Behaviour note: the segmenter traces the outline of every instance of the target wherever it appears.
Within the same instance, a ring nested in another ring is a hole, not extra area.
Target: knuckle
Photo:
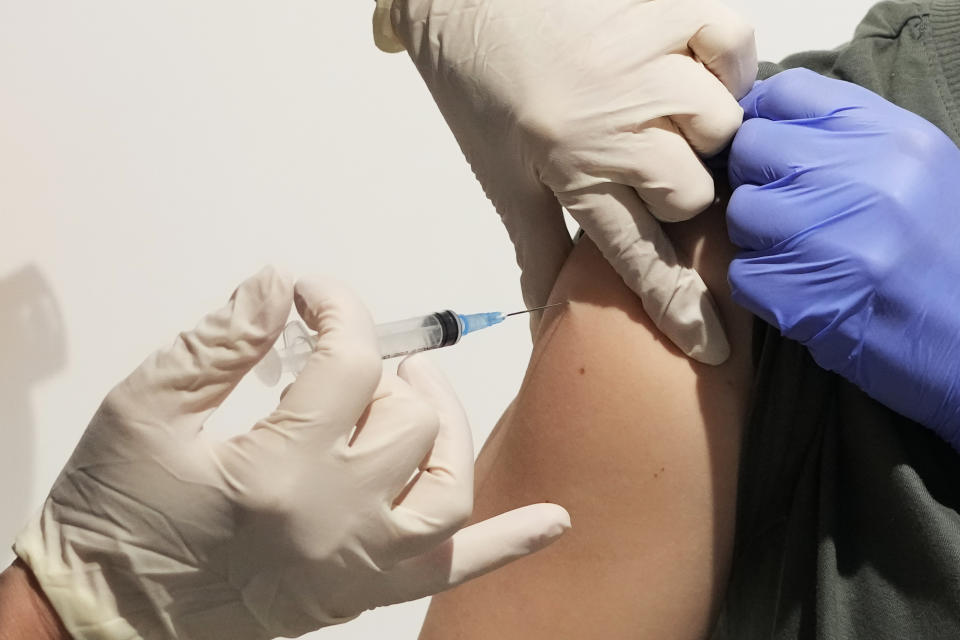
[[[562,103],[555,101],[531,99],[525,102],[516,115],[517,126],[532,139],[546,145],[549,149],[555,146],[567,138],[568,128],[564,115],[552,105]]]
[[[728,282],[734,294],[743,291],[749,282],[743,261],[739,259],[734,259],[731,263],[728,269]]]
[[[750,159],[753,155],[751,150],[756,148],[758,144],[762,140],[761,135],[762,121],[757,119],[752,119],[741,123],[739,126],[731,146],[730,159],[731,164],[737,162],[741,162]]]
[[[755,29],[753,25],[737,18],[731,27],[730,42],[730,49],[740,52],[744,52],[748,55],[755,53],[756,43],[756,38]]]
[[[683,185],[683,188],[674,190],[667,199],[668,206],[658,213],[657,217],[666,222],[677,222],[689,219],[694,217],[709,207],[714,201],[715,195],[713,181],[707,177],[692,181]]]
[[[711,3],[710,7],[704,15],[708,16],[702,29],[694,37],[702,41],[707,47],[698,47],[710,56],[703,61],[710,66],[720,63],[726,70],[745,75],[755,75],[756,54],[755,28],[734,11],[720,3]],[[738,85],[752,83],[753,77],[731,77],[739,90],[745,88]],[[753,71],[748,70],[752,67]]]
[[[721,29],[716,29],[712,35],[712,44],[720,51],[732,56],[739,56],[745,53],[751,53],[755,47],[755,31],[753,26],[740,18],[735,12],[729,11]]]
[[[129,402],[124,391],[126,381],[124,380],[113,387],[104,397],[98,410],[99,414],[120,418],[124,416],[129,408]]]
[[[783,96],[785,101],[794,101],[800,103],[806,98],[807,91],[815,90],[812,84],[831,80],[805,68],[793,68],[782,71],[767,80],[769,93]]]
[[[708,157],[721,151],[734,137],[743,122],[743,110],[735,99],[728,94],[717,104],[712,104],[708,113],[699,113],[696,118],[692,119],[694,138],[698,143],[695,148],[697,152]]]
[[[743,110],[737,101],[731,98],[726,104],[723,109],[718,110],[716,126],[717,130],[717,137],[721,140],[718,147],[722,147],[734,137],[743,124]]]
[[[869,285],[870,290],[874,290],[882,283],[887,280],[894,268],[895,260],[888,256],[882,255],[878,252],[860,252],[855,258],[857,272],[860,273]]]
[[[830,254],[842,257],[849,266],[849,273],[855,274],[857,282],[867,290],[873,291],[883,285],[898,268],[905,251],[903,237],[909,237],[909,231],[904,229],[903,233],[879,234],[866,238],[851,249],[849,243],[824,238],[820,241],[827,243],[824,249]],[[906,211],[899,203],[888,201],[889,210]]]
[[[447,507],[447,525],[451,532],[463,528],[469,521],[473,512],[473,496],[471,491],[457,491],[456,494],[449,499]]]
[[[743,247],[742,242],[738,242],[738,238],[745,230],[743,227],[745,223],[745,212],[751,210],[750,201],[750,192],[744,188],[738,188],[733,191],[727,203],[726,215],[729,235],[732,242],[738,246]]]
[[[750,268],[745,260],[738,258],[732,261],[728,270],[728,281],[731,292],[731,298],[738,304],[754,314],[766,319],[765,307],[761,303],[761,299],[756,296],[758,284],[754,276],[757,272]]]
[[[104,397],[97,412],[97,421],[107,420],[115,426],[125,426],[143,421],[145,412],[144,400],[149,400],[148,394],[138,394],[133,387],[132,379],[136,377],[137,371],[129,377],[116,384]]]
[[[903,155],[916,158],[928,158],[932,155],[940,153],[944,148],[955,148],[952,143],[943,132],[931,124],[918,118],[911,118],[913,126],[897,127],[891,134],[893,138],[893,146]]]
[[[737,189],[742,185],[757,179],[756,178],[748,179],[749,176],[758,176],[759,172],[751,170],[757,167],[759,160],[757,153],[763,140],[763,134],[762,129],[769,125],[760,120],[748,120],[741,125],[735,135],[731,144],[727,164],[728,178],[732,188]]]
[[[285,519],[293,516],[295,510],[291,496],[295,493],[292,482],[280,466],[272,470],[268,479],[263,475],[258,474],[251,478],[246,478],[242,503],[249,512],[264,515],[269,515],[278,519]]]

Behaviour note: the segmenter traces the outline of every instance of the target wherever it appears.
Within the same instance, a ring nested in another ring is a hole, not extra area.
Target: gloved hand
[[[566,0],[381,0],[375,18],[378,41],[387,49],[388,13],[400,41],[408,50],[485,191],[500,214],[516,250],[524,299],[529,308],[544,304],[571,247],[560,206],[568,210],[627,283],[639,295],[650,318],[681,350],[704,363],[722,363],[730,351],[707,288],[695,271],[680,267],[672,246],[656,220],[675,221],[691,218],[714,200],[713,180],[694,152],[711,154],[726,146],[740,124],[742,113],[735,99],[750,90],[757,68],[753,31],[717,0],[607,0],[600,3]]]
[[[727,208],[730,240],[744,249],[731,264],[729,275],[734,300],[807,347],[818,364],[841,375],[890,408],[929,427],[960,450],[960,166],[960,150],[942,131],[923,119],[856,85],[826,78],[805,70],[790,70],[758,84],[742,101],[747,119],[734,140],[729,160],[729,177],[735,190]]]
[[[566,511],[553,504],[528,506],[458,531],[472,510],[473,451],[467,421],[449,384],[425,359],[411,358],[401,364],[398,375],[382,374],[372,322],[363,305],[341,286],[329,281],[298,282],[295,297],[301,317],[320,334],[316,352],[273,413],[244,434],[221,442],[204,436],[203,423],[274,342],[287,320],[293,290],[289,281],[268,268],[239,286],[227,306],[205,317],[194,331],[182,333],[170,348],[156,353],[108,394],[53,488],[39,515],[16,540],[15,551],[30,567],[75,640],[183,639],[257,640],[301,634],[353,618],[366,609],[417,598],[443,590],[547,545],[570,525]]]

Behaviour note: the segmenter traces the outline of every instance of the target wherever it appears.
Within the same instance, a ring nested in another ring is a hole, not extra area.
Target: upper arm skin
[[[565,506],[571,512],[573,529],[546,550],[434,598],[420,640],[486,640],[703,638],[709,631],[726,582],[733,537],[739,447],[752,367],[749,354],[752,316],[731,305],[725,274],[732,253],[718,206],[689,222],[670,226],[669,232],[685,262],[696,267],[714,294],[731,341],[732,357],[723,365],[714,368],[687,360],[653,325],[637,300],[588,239],[577,244],[554,288],[551,301],[570,301],[544,317],[521,390],[478,457],[474,522],[532,502],[552,501]]]

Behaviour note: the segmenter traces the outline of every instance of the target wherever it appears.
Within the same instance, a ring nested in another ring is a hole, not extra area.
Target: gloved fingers
[[[764,185],[774,182],[794,173],[804,153],[804,138],[808,139],[813,134],[800,127],[776,122],[764,119],[753,119],[744,122],[733,141],[728,158],[727,171],[731,188],[736,189],[742,185]]]
[[[378,605],[414,599],[434,594],[456,586],[548,546],[570,528],[570,518],[566,510],[557,504],[530,504],[465,528],[429,552],[401,562],[388,573],[381,592],[376,599]]]
[[[114,411],[129,411],[136,424],[151,424],[194,435],[200,431],[205,420],[224,400],[244,376],[270,349],[282,330],[289,312],[292,295],[291,278],[269,265],[241,284],[224,307],[205,316],[193,330],[181,333],[171,347],[154,353],[109,394],[106,401]]]
[[[762,186],[744,185],[734,191],[727,205],[727,221],[728,235],[732,243],[740,248],[752,251],[764,251],[799,233],[809,226],[819,214],[819,208],[811,208],[806,204],[804,190],[799,187],[794,188],[791,183],[792,178],[788,177],[775,184]],[[797,192],[787,198],[784,193],[792,190]],[[819,193],[811,193],[809,197],[817,198]]]
[[[418,555],[434,547],[463,526],[472,514],[474,465],[472,436],[466,416],[453,388],[443,375],[425,356],[417,355],[404,360],[398,373],[435,409],[439,418],[439,429],[432,449],[421,465],[421,471],[394,504],[392,519],[409,556]]]
[[[848,109],[853,101],[857,104],[874,102],[879,97],[863,88],[844,81],[828,78],[807,69],[798,68],[786,70],[756,85],[740,102],[746,119],[761,118],[780,121],[823,118]]]
[[[783,290],[779,287],[789,286],[789,283],[771,283],[771,279],[780,280],[779,274],[784,271],[780,263],[784,262],[784,256],[780,255],[769,256],[753,251],[745,251],[739,253],[731,263],[728,272],[728,279],[731,289],[731,297],[733,301],[770,325],[782,330],[783,325],[779,316],[763,302],[769,300],[771,291]],[[778,287],[771,290],[771,286]]]
[[[660,330],[688,356],[708,364],[721,364],[729,355],[729,344],[711,296],[697,272],[679,264],[673,247],[658,223],[649,213],[633,190],[622,185],[607,183],[563,195],[561,201],[579,223],[630,288],[639,296],[646,312]]]
[[[672,121],[666,118],[658,118],[632,136],[629,171],[620,176],[621,181],[634,187],[651,215],[663,221],[672,222],[684,220],[694,217],[711,205],[715,198],[713,178]]]
[[[529,188],[511,189],[509,198],[492,198],[498,212],[514,247],[517,263],[521,270],[520,282],[525,305],[529,308],[544,305],[573,246],[563,218],[562,210],[553,193],[542,185],[538,184]],[[530,313],[531,330],[535,334],[542,312]]]
[[[758,66],[754,31],[753,27],[745,22],[733,11],[721,2],[711,2],[703,9],[707,11],[703,25],[690,39],[688,45],[695,55],[722,83],[737,100],[748,93],[756,77]]]
[[[728,273],[732,300],[780,331],[786,337],[811,348],[811,343],[824,334],[824,327],[837,319],[847,300],[842,299],[844,292],[857,302],[866,303],[873,295],[845,286],[858,277],[849,273],[841,275],[830,270],[829,265],[798,264],[794,252],[774,250],[767,252],[740,252],[731,263]],[[814,358],[822,367],[834,370],[826,365],[832,361],[837,367],[847,364],[847,351],[826,354],[814,352]],[[830,291],[832,295],[804,296],[805,291]]]
[[[309,328],[317,332],[317,340],[314,351],[296,380],[288,389],[269,421],[293,429],[316,427],[335,430],[326,436],[341,437],[351,430],[367,407],[380,380],[382,365],[372,320],[366,308],[356,295],[344,285],[330,278],[313,278],[298,281],[294,289],[294,302],[299,313]]]
[[[377,484],[384,492],[384,498],[390,505],[407,485],[433,447],[440,427],[440,419],[435,408],[420,392],[398,376],[391,373],[384,373],[372,401],[357,423],[357,427],[349,442],[350,449],[348,455],[353,462],[364,466],[368,480]]]
[[[668,96],[677,103],[669,107],[670,118],[677,126],[694,151],[705,156],[716,154],[730,142],[743,121],[743,110],[724,85],[698,61],[686,55],[672,55],[663,58],[659,63],[663,71],[662,77],[669,78],[671,85],[658,95]]]

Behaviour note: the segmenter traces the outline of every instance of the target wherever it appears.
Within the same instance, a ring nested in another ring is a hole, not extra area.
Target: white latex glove
[[[14,550],[30,567],[76,640],[184,639],[239,640],[293,636],[350,619],[371,608],[425,596],[457,584],[545,546],[570,526],[567,512],[553,504],[528,506],[458,531],[472,510],[473,455],[469,430],[460,405],[444,378],[425,359],[408,358],[396,374],[382,375],[372,322],[362,303],[338,284],[324,280],[298,284],[295,298],[304,322],[320,333],[317,350],[296,382],[287,389],[277,409],[246,433],[223,442],[205,437],[203,423],[272,345],[286,322],[293,292],[289,281],[269,268],[239,286],[227,306],[207,316],[193,331],[182,333],[170,348],[156,353],[108,394],[53,488],[40,514],[17,539]]]
[[[561,205],[567,209],[639,297],[652,320],[683,352],[706,363],[722,363],[730,349],[709,293],[696,271],[679,267],[674,250],[656,220],[675,221],[691,218],[714,200],[713,180],[695,153],[713,154],[732,140],[743,115],[736,99],[747,93],[756,77],[757,63],[752,29],[716,0],[379,0],[374,19],[375,36],[382,49],[407,48],[485,191],[500,214],[516,250],[525,302],[530,308],[544,304],[572,245],[561,216]]]

